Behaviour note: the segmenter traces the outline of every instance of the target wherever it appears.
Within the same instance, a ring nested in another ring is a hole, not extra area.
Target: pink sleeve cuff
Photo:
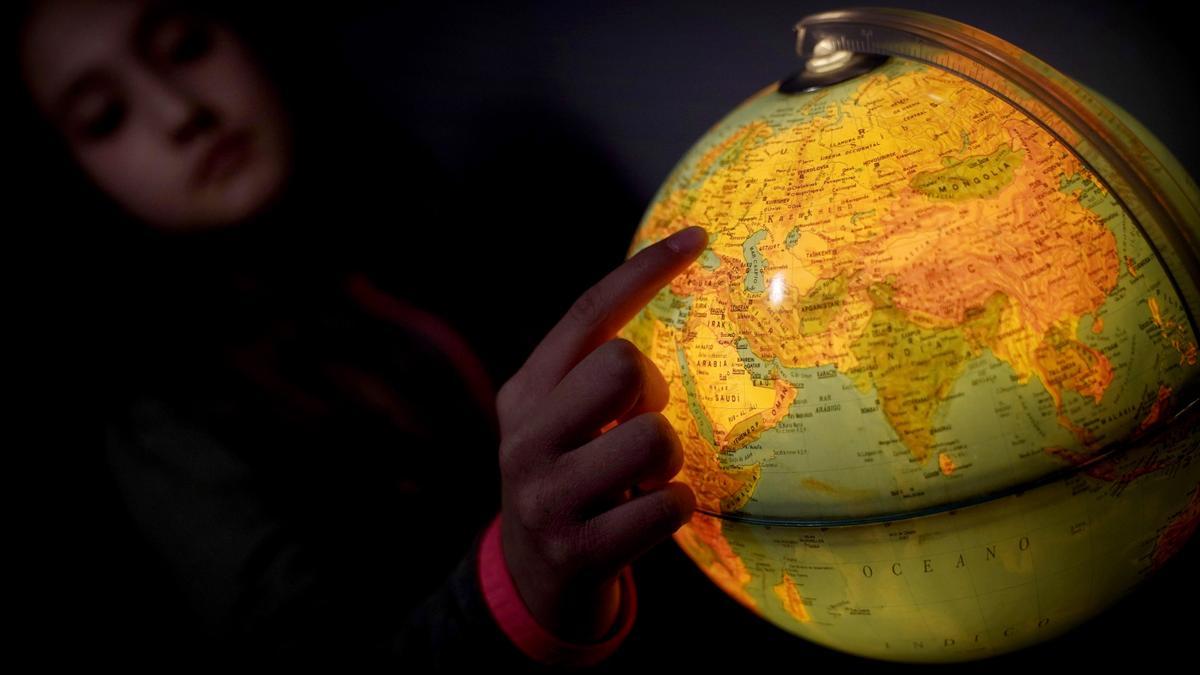
[[[538,624],[525,605],[509,572],[501,544],[500,527],[501,517],[498,513],[488,527],[481,541],[477,569],[482,592],[492,615],[502,630],[519,649],[533,660],[544,664],[582,666],[593,665],[607,658],[620,646],[631,630],[636,614],[636,595],[631,566],[627,566],[620,572],[621,604],[610,637],[599,643],[583,644],[564,642]]]

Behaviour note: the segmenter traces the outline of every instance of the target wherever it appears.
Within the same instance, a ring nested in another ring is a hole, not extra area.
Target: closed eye
[[[119,130],[124,121],[126,115],[125,106],[116,102],[109,102],[103,106],[98,113],[88,118],[81,127],[83,135],[88,139],[97,140],[110,136]]]

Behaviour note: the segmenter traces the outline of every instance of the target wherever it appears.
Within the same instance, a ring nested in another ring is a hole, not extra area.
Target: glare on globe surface
[[[651,202],[628,255],[691,224],[707,228],[709,248],[619,333],[651,357],[671,386],[665,414],[680,435],[687,459],[678,479],[694,487],[699,510],[674,540],[713,582],[748,609],[802,638],[852,654],[901,661],[950,661],[986,657],[1052,638],[1094,616],[1164,564],[1193,533],[1200,518],[1200,428],[1192,404],[1200,369],[1194,323],[1196,277],[1191,267],[1198,224],[1186,211],[1182,224],[1155,221],[1113,186],[1127,183],[1084,160],[1098,145],[1042,110],[1036,97],[1005,96],[942,66],[894,55],[863,73],[811,91],[782,93],[778,82],[759,91],[709,130],[680,161]],[[1142,142],[1141,162],[1178,169],[1170,154],[1121,110],[1002,42],[1087,111],[1100,111]],[[1191,178],[1169,171],[1177,203],[1200,204]]]

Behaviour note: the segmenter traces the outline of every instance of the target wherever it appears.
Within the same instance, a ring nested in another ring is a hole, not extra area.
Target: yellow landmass
[[[1172,518],[1156,539],[1152,557],[1151,567],[1156,570],[1160,568],[1177,553],[1181,550],[1194,534],[1200,521],[1200,485],[1192,491],[1190,500],[1182,512]]]
[[[875,387],[885,415],[909,451],[918,462],[925,462],[934,441],[931,423],[935,412],[963,371],[967,362],[982,346],[992,341],[1000,323],[1000,315],[1007,303],[1006,297],[998,293],[992,296],[984,307],[972,312],[963,324],[939,324],[924,317],[913,316],[889,303],[891,295],[881,283],[873,295],[879,304],[872,313],[869,326],[851,346],[861,365],[847,372],[863,391]]]
[[[1114,376],[1111,364],[1102,352],[1086,345],[1075,338],[1078,323],[1077,319],[1068,319],[1053,326],[1045,333],[1033,352],[1032,371],[1038,375],[1045,389],[1052,399],[1058,412],[1057,419],[1061,426],[1073,432],[1086,447],[1095,443],[1095,436],[1085,428],[1072,422],[1063,411],[1063,391],[1069,389],[1099,404]],[[1022,371],[1014,368],[1024,379],[1030,371]]]
[[[760,614],[758,604],[745,588],[752,578],[743,562],[722,534],[720,519],[697,513],[692,520],[674,533],[673,538],[685,553],[723,590],[746,607]]]
[[[698,451],[696,442],[698,437],[692,436],[690,442],[685,442],[685,466],[681,477],[692,486],[697,498],[698,509],[691,521],[675,532],[673,537],[683,550],[712,578],[728,593],[746,606],[757,610],[756,603],[744,588],[751,578],[746,566],[722,534],[722,520],[701,512],[720,513],[722,499],[730,495],[737,494],[742,485],[740,481],[721,470],[711,452],[705,453]]]
[[[813,491],[831,495],[836,495],[844,492],[837,487],[826,482],[810,477],[805,477],[800,480],[800,484],[805,488]]]
[[[646,354],[650,354],[654,339],[655,321],[648,308],[643,308],[621,331],[620,335],[631,341],[641,351]]]
[[[1128,274],[1135,279],[1139,276],[1134,259],[1130,256],[1126,255],[1124,260]]]
[[[792,367],[831,366],[881,390],[884,410],[916,458],[928,458],[930,420],[973,351],[984,346],[1010,365],[1022,383],[1037,375],[1058,405],[1065,387],[1097,400],[1112,379],[1108,358],[1073,338],[1080,316],[1094,313],[1115,286],[1119,264],[1113,232],[1071,192],[1063,191],[1050,177],[1091,175],[1086,167],[1045,130],[999,98],[935,68],[893,78],[882,74],[867,78],[852,96],[831,107],[820,102],[795,110],[796,124],[758,120],[737,130],[679,175],[644,220],[641,235],[652,240],[694,223],[710,229],[710,250],[722,260],[719,269],[691,276],[681,290],[709,298],[708,312],[720,311],[729,333],[744,337],[756,355]],[[942,341],[945,347],[921,354],[926,370],[904,367],[905,354],[880,349],[902,348],[888,324],[909,332],[904,339]],[[997,294],[1007,300],[984,337],[949,332],[971,323],[968,312],[978,312]],[[762,229],[756,254],[763,258],[764,289],[747,289],[745,242]],[[731,422],[725,405],[713,411],[715,431],[744,423],[760,431],[765,425],[744,415]],[[882,281],[892,289],[891,307],[879,314],[870,290]],[[708,350],[713,336],[697,330],[684,349]],[[932,197],[960,183],[955,200]],[[1080,434],[1060,408],[1060,422]],[[787,246],[787,235],[794,229],[800,236]]]
[[[933,199],[964,200],[993,196],[1012,182],[1014,171],[1020,166],[1023,156],[1020,150],[1015,151],[1005,143],[989,155],[970,157],[962,159],[946,158],[946,167],[939,170],[918,173],[909,183],[915,191]]]
[[[699,159],[695,172],[703,174],[720,167],[725,167],[736,165],[741,159],[744,154],[753,148],[754,144],[770,136],[772,131],[765,121],[754,121],[743,127],[732,134],[725,140],[714,146]]]
[[[949,476],[953,474],[956,467],[952,457],[947,453],[939,453],[939,467],[943,475]]]
[[[1053,326],[1045,335],[1035,351],[1038,372],[1042,377],[1043,383],[1057,407],[1061,408],[1061,390],[1071,389],[1083,396],[1092,398],[1098,405],[1113,376],[1111,365],[1101,352],[1082,343],[1074,337],[1075,321]]]
[[[1157,299],[1150,296],[1147,301],[1152,320],[1159,328],[1161,337],[1169,343],[1180,355],[1180,365],[1196,365],[1198,361],[1198,354],[1197,343],[1191,337],[1191,332],[1187,325],[1182,322],[1177,322],[1163,317]]]
[[[845,274],[829,279],[818,279],[808,293],[796,299],[795,308],[799,333],[804,336],[818,335],[827,332],[832,322],[842,311],[846,296],[847,282]]]
[[[736,503],[738,494],[747,500],[753,492],[753,483],[759,476],[753,472],[725,471],[718,461],[718,453],[700,432],[697,419],[689,408],[688,396],[675,353],[675,344],[682,337],[679,331],[663,327],[656,331],[652,349],[652,357],[662,370],[669,389],[668,403],[662,411],[677,431],[684,454],[684,465],[677,478],[689,484],[696,495],[697,511],[690,523],[676,531],[674,538],[683,550],[727,592],[748,607],[757,611],[755,602],[744,588],[751,578],[743,562],[722,534],[721,520],[706,513],[722,513],[723,505]]]
[[[1172,388],[1164,384],[1160,384],[1155,400],[1150,409],[1140,422],[1133,435],[1136,437],[1144,433],[1151,428],[1161,420],[1164,413],[1168,410],[1171,396],[1173,392]]]
[[[726,319],[712,320],[713,312],[725,313],[717,297],[711,294],[694,296],[686,331],[690,337],[686,354],[689,371],[696,385],[695,391],[711,425],[714,445],[718,452],[725,452],[741,447],[757,438],[784,417],[796,395],[795,388],[785,378],[778,378],[758,383],[742,365],[732,333],[722,329]]]
[[[761,475],[761,468],[759,464],[755,464],[726,472],[741,483],[738,490],[721,501],[721,513],[730,513],[742,510],[754,493]]]
[[[783,571],[780,582],[771,588],[780,601],[786,612],[798,622],[806,623],[812,620],[797,589],[793,580],[787,571]]]

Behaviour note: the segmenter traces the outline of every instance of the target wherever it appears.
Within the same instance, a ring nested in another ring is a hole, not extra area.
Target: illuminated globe
[[[687,458],[679,476],[698,496],[698,512],[673,537],[684,552],[726,593],[771,623],[813,642],[856,655],[899,661],[956,661],[996,655],[1052,638],[1096,615],[1158,569],[1188,540],[1200,519],[1200,432],[1195,314],[1200,308],[1198,190],[1167,150],[1117,106],[1008,43],[957,22],[900,10],[854,10],[813,16],[796,26],[802,70],[756,93],[708,131],[678,163],[646,211],[628,255],[689,225],[707,228],[709,248],[618,333],[651,357],[670,384],[666,415],[679,433]]]

